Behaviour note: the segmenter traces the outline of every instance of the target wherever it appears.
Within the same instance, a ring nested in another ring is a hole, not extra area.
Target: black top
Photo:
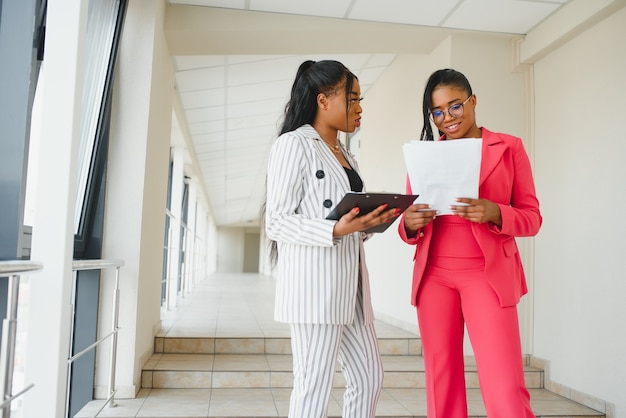
[[[349,179],[350,184],[352,192],[361,192],[363,188],[363,183],[358,173],[351,168],[347,167],[344,167],[345,170]]]

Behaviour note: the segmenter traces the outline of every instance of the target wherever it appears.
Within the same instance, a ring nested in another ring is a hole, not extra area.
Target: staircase
[[[145,366],[142,373],[142,388],[156,394],[153,413],[158,411],[159,399],[180,403],[180,411],[158,416],[181,417],[287,417],[290,388],[292,383],[290,345],[289,338],[178,338],[157,337],[155,341],[155,353]],[[416,337],[389,337],[379,339],[385,372],[383,389],[377,411],[377,417],[426,417],[425,387],[423,360],[421,356],[421,341]],[[527,365],[525,369],[526,384],[531,393],[532,405],[537,417],[569,418],[574,416],[589,417],[604,417],[605,415],[559,396],[543,389],[543,371]],[[475,364],[469,357],[466,362],[466,378],[468,389],[468,404],[470,417],[485,417]],[[334,381],[334,387],[329,408],[329,417],[341,417],[342,389],[345,382],[338,368]],[[150,416],[150,405],[146,399],[141,416]],[[199,403],[194,407],[193,399],[201,399]]]
[[[288,326],[273,321],[274,281],[266,276],[245,274],[215,274],[197,286],[193,293],[178,302],[176,309],[161,311],[162,330],[155,339],[154,353],[144,366],[141,375],[141,389],[135,399],[117,399],[117,408],[105,407],[97,417],[138,418],[204,418],[287,417],[292,378],[289,331]],[[375,324],[385,372],[383,388],[378,404],[376,416],[380,418],[426,418],[425,384],[421,342],[417,335],[377,320]],[[525,376],[533,409],[538,418],[605,417],[603,413],[590,409],[544,389],[544,371],[526,364]],[[485,418],[485,413],[479,389],[476,368],[472,358],[467,358],[466,365],[469,418]],[[328,412],[331,418],[340,417],[344,382],[341,372],[337,369]],[[94,417],[103,404],[104,400],[94,400],[86,405],[74,418]]]

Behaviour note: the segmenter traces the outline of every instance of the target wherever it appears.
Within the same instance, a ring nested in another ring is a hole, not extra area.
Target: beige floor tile
[[[382,355],[409,355],[409,340],[396,338],[383,339],[379,336],[379,349]]]
[[[548,401],[544,400],[533,400],[531,397],[531,406],[536,415],[547,416],[559,414],[562,416],[574,416],[578,417],[591,416],[597,416],[597,412],[591,409],[565,399],[561,400]]]
[[[384,388],[383,391],[386,395],[398,401],[412,401],[425,402],[426,396],[425,389],[416,389],[412,388],[408,389],[402,388]]]
[[[209,414],[211,416],[224,416],[251,417],[255,416],[270,417],[278,417],[278,411],[271,390],[267,389],[248,390],[244,389],[214,389],[212,393]]]
[[[271,372],[270,377],[271,388],[291,388],[293,385],[293,375],[291,371],[287,372]]]
[[[467,389],[466,394],[467,400],[470,401],[478,401],[482,402],[482,395],[480,389]]]
[[[419,400],[410,401],[412,400],[408,400],[404,401],[398,401],[405,409],[407,409],[412,416],[422,417],[426,417],[427,407],[425,401]]]
[[[291,372],[292,370],[293,363],[291,355],[270,355],[272,354],[266,356],[266,359],[271,370],[274,371],[287,371]]]
[[[531,396],[531,400],[540,400],[555,401],[559,401],[566,400],[566,398],[552,392],[542,389],[528,389]]]
[[[384,375],[383,382],[383,386],[389,388],[425,388],[425,378],[424,373],[418,372],[386,371]]]
[[[137,415],[138,418],[145,417],[154,417],[183,416],[191,418],[200,417],[207,417],[209,409],[209,401],[211,394],[210,389],[176,389],[172,390],[156,389],[152,389]]]
[[[250,338],[250,335],[244,335],[240,338],[220,338],[215,341],[215,354],[264,354],[265,341],[263,337],[255,338]],[[229,337],[237,337],[234,334]]]
[[[124,399],[116,400],[116,406],[114,407],[104,406],[98,417],[106,418],[113,417],[134,417],[140,410],[150,391],[145,389],[140,391],[135,399]],[[75,415],[74,418],[93,418],[104,404],[104,400],[97,400],[90,403]]]
[[[276,401],[275,403],[279,417],[284,418],[282,417],[286,418],[288,416],[289,408],[289,399],[285,400]]]
[[[468,398],[467,405],[468,409],[468,413],[469,415],[480,416],[485,416],[486,412],[485,411],[484,404],[482,400],[469,400]]]
[[[291,354],[291,342],[290,338],[286,338],[282,336],[280,337],[266,337],[265,344],[265,353],[270,354]]]
[[[273,397],[276,402],[281,401],[289,401],[292,390],[291,388],[273,388],[271,389],[272,395]]]
[[[400,371],[424,371],[424,365],[422,357],[411,356],[401,355],[395,356],[382,356],[382,360],[385,372]]]
[[[249,372],[245,371],[239,372],[226,372],[213,372],[213,388],[266,388],[270,387],[270,372]]]
[[[215,355],[208,355],[196,354],[192,355],[186,354],[164,354],[153,368],[155,370],[168,370],[191,371],[210,371],[213,369],[214,359]]]
[[[217,354],[213,364],[213,371],[269,371],[270,369],[266,356],[257,354],[245,355]]]
[[[159,389],[210,389],[212,386],[214,373],[207,371],[153,371],[152,387]]]
[[[215,401],[211,401],[211,404],[209,408],[209,416],[222,417],[278,417],[278,413],[277,408],[273,400],[265,401],[251,401],[244,399],[238,401],[234,400],[225,402]]]
[[[225,388],[223,389],[213,389],[211,396],[211,401],[221,401],[242,400],[242,399],[258,401],[273,400],[274,398],[274,394],[272,390],[268,388],[256,389],[239,389]]]
[[[409,350],[408,354],[411,355],[416,355],[421,356],[422,354],[422,344],[421,339],[417,338],[418,339],[413,339],[409,340]]]
[[[160,354],[153,354],[150,358],[146,363],[143,368],[144,368],[144,370],[148,369],[153,369],[161,358],[162,356],[162,354],[158,353]]]
[[[397,401],[393,399],[380,399],[377,405],[376,412],[377,417],[402,416],[408,416],[409,412],[402,404]]]
[[[209,354],[215,352],[215,338],[196,338],[182,337],[176,338],[172,335],[168,335],[168,338],[164,338],[163,347],[163,353],[200,353]]]
[[[141,380],[141,384],[142,388],[152,388],[153,386],[153,372],[150,370],[144,370],[142,371]]]

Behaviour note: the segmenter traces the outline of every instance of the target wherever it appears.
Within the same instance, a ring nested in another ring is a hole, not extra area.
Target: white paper
[[[482,138],[462,138],[464,139],[433,141],[414,141],[404,144],[403,151],[412,192],[420,195],[414,203],[428,203],[432,209],[439,211],[438,215],[452,214],[449,205],[459,205],[456,199],[460,197],[471,198],[478,198],[482,142]]]

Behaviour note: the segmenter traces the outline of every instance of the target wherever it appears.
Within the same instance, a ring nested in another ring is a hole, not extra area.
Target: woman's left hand
[[[451,205],[450,207],[453,213],[466,219],[472,222],[480,223],[491,222],[500,227],[502,222],[500,209],[498,205],[491,201],[486,199],[458,198],[455,200],[464,205]]]

